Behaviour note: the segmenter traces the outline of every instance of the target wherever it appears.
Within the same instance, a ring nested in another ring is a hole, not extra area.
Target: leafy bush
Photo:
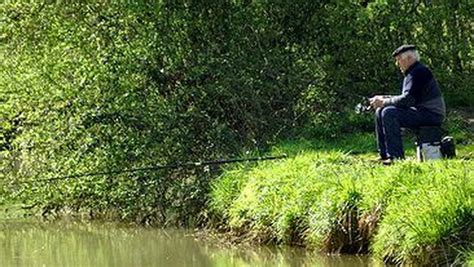
[[[472,104],[472,36],[468,31],[473,4],[469,1],[439,3],[423,2],[394,4],[387,0],[362,4],[358,1],[328,2],[302,1],[231,1],[180,3],[172,1],[149,3],[116,2],[112,3],[33,3],[29,1],[3,2],[0,7],[0,151],[1,180],[35,179],[87,172],[99,172],[164,163],[240,155],[243,151],[265,149],[276,140],[306,132],[317,137],[331,137],[346,132],[367,129],[367,120],[350,116],[355,101],[347,92],[365,95],[397,91],[398,77],[389,55],[392,49],[405,42],[418,44],[425,59],[438,77],[450,106]],[[121,218],[160,217],[164,221],[194,217],[205,204],[210,173],[200,170],[191,171],[149,172],[103,176],[79,181],[71,180],[51,185],[35,184],[26,188],[10,188],[15,192],[24,189],[21,199],[44,207],[71,206],[99,211],[116,210]]]

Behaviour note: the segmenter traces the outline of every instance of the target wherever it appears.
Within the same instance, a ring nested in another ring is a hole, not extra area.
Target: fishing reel
[[[370,99],[366,97],[364,97],[361,102],[360,102],[355,106],[354,111],[358,114],[366,113],[372,111],[372,108],[370,104]]]

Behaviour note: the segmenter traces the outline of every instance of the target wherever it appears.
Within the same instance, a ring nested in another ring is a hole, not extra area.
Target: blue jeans
[[[388,107],[378,108],[375,112],[375,117],[376,133],[379,153],[382,159],[393,158],[400,159],[404,158],[404,153],[401,132],[401,128],[417,128],[421,126],[440,126],[444,118],[443,116],[429,111],[423,108],[418,109],[413,107],[408,108],[404,108],[392,106],[386,106]]]

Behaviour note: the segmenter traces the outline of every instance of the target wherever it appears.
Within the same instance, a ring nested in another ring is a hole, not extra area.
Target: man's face
[[[401,55],[397,55],[395,58],[395,63],[403,73],[416,61],[411,57],[409,56],[402,57]]]
[[[407,60],[406,58],[402,58],[401,55],[397,55],[395,58],[395,63],[399,68],[403,73],[407,68]]]

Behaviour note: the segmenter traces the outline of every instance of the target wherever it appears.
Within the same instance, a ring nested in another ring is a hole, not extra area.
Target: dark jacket
[[[399,107],[407,107],[424,108],[434,113],[441,115],[445,118],[446,109],[444,100],[438,85],[430,69],[421,63],[420,62],[416,62],[408,68],[404,74],[405,76],[403,81],[400,95],[391,97],[385,100],[383,105],[387,106],[391,105]]]

